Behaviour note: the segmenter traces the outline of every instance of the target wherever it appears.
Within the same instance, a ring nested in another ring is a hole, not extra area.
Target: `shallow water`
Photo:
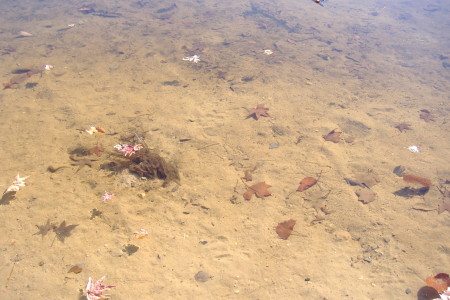
[[[449,1],[325,1],[322,6],[308,0],[270,1],[207,1],[183,2],[157,1],[98,1],[92,12],[82,13],[79,8],[90,3],[62,3],[58,1],[2,1],[0,5],[0,59],[3,67],[1,77],[7,88],[0,92],[2,188],[7,189],[16,175],[29,176],[24,187],[0,201],[1,252],[0,291],[3,299],[79,299],[90,276],[95,280],[105,275],[107,284],[117,286],[107,293],[114,299],[414,299],[428,276],[450,272],[450,212],[437,213],[438,205],[448,201],[450,171],[448,159],[450,52]],[[164,184],[164,180],[140,178],[115,164],[126,160],[113,145],[141,143],[178,168],[180,179]],[[431,180],[432,185],[425,195],[400,196],[393,194],[407,187],[418,190],[421,185],[405,181],[392,172],[400,164],[411,174]],[[269,184],[270,197],[244,199],[243,194],[258,181]],[[290,219],[297,220],[289,239],[279,239],[274,227]],[[48,64],[55,68],[17,80],[15,69],[34,70]],[[355,180],[361,173],[377,180],[352,187],[345,178]],[[373,202],[364,203],[356,196],[368,187],[376,194]],[[318,183],[303,191],[295,191],[304,177],[315,177]],[[268,114],[257,119],[247,115],[258,104],[264,104]],[[341,132],[337,144],[323,139],[330,131]],[[100,125],[107,133],[90,135],[84,130]],[[104,191],[115,194],[112,200],[101,202]],[[84,265],[80,273],[67,272],[76,264]],[[146,238],[137,239],[141,227],[150,233]],[[401,131],[394,127],[403,122],[411,129]],[[195,55],[201,59],[198,63],[182,59]],[[97,146],[105,151],[89,154],[87,150]],[[426,109],[434,118],[420,117]],[[406,149],[411,146],[419,147],[418,154]],[[79,166],[72,158],[90,163]],[[252,181],[244,181],[245,173],[252,175]],[[33,36],[18,36],[21,30]]]

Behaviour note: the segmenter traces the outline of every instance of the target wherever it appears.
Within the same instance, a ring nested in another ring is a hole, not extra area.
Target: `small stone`
[[[410,288],[407,288],[405,291],[406,294],[410,294],[412,292]]]
[[[304,279],[306,282],[307,282],[311,280],[309,277],[308,277]]]

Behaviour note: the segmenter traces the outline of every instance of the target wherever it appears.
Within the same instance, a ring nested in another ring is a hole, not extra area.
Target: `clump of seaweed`
[[[138,176],[150,179],[160,179],[164,181],[163,186],[167,186],[172,181],[179,183],[180,178],[178,170],[175,164],[168,162],[155,151],[151,150],[140,137],[136,135],[138,141],[142,143],[137,145],[137,149],[129,153],[127,152],[125,156],[120,155],[117,159],[109,164],[108,167],[117,171],[127,169],[132,173],[137,174]],[[120,146],[129,146],[128,144]]]
[[[174,164],[168,162],[158,154],[145,147],[133,155],[127,157],[130,161],[128,168],[131,172],[143,177],[151,179],[155,179],[156,178],[164,180],[164,185],[166,185],[172,181],[178,182],[180,178],[178,170]]]

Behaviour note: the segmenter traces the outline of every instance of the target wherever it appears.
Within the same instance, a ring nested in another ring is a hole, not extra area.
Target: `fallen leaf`
[[[265,104],[257,104],[256,108],[252,109],[248,109],[249,115],[245,118],[249,118],[252,117],[257,120],[262,116],[266,117],[270,117],[270,116],[268,112],[269,108],[265,108],[264,105]]]
[[[248,189],[243,195],[243,196],[245,200],[249,200],[251,199],[253,194],[254,194],[254,191],[250,189]]]
[[[444,212],[444,211],[448,211],[450,214],[450,199],[449,201],[438,204],[438,214],[440,214]]]
[[[270,191],[267,189],[271,187],[271,185],[269,185],[264,182],[260,182],[248,187],[248,188],[246,192],[244,194],[244,199],[249,200],[250,200],[253,194],[254,194],[259,198],[264,198],[264,197],[272,195]]]
[[[80,273],[80,271],[81,273],[83,269],[83,265],[82,264],[78,264],[73,266],[69,269],[68,273],[72,272],[76,274]]]
[[[298,188],[297,187],[297,191],[303,191],[309,188],[318,182],[317,181],[315,178],[311,177],[306,177],[300,181],[300,184]]]
[[[426,122],[434,121],[436,120],[436,116],[432,115],[431,112],[425,109],[422,109],[420,112],[420,119],[422,119]]]
[[[432,184],[432,182],[428,179],[414,175],[410,174],[403,174],[403,180],[410,183],[417,183],[422,185],[426,187],[430,187]]]
[[[287,240],[288,238],[291,234],[296,223],[296,221],[292,219],[291,219],[284,222],[278,224],[276,228],[276,232],[281,239]]]
[[[401,123],[399,124],[398,124],[394,127],[396,128],[401,132],[403,132],[407,130],[411,130],[410,126],[412,125],[405,123]]]
[[[357,193],[358,197],[358,201],[360,201],[365,204],[367,204],[374,201],[376,197],[376,193],[371,190],[367,188],[366,188]]]
[[[334,129],[326,135],[321,136],[323,137],[325,141],[329,141],[331,142],[338,143],[340,140],[340,136],[342,133],[343,132],[339,132],[335,131],[338,129]]]

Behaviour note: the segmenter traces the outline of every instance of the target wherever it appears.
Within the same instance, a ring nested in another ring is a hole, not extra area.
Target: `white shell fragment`
[[[269,55],[273,54],[273,51],[269,49],[265,49],[264,52],[264,54]]]
[[[185,57],[181,59],[184,61],[188,61],[196,63],[198,63],[200,60],[199,56],[195,55],[189,57]]]
[[[414,153],[419,153],[420,151],[419,147],[414,145],[407,147],[408,150]]]

